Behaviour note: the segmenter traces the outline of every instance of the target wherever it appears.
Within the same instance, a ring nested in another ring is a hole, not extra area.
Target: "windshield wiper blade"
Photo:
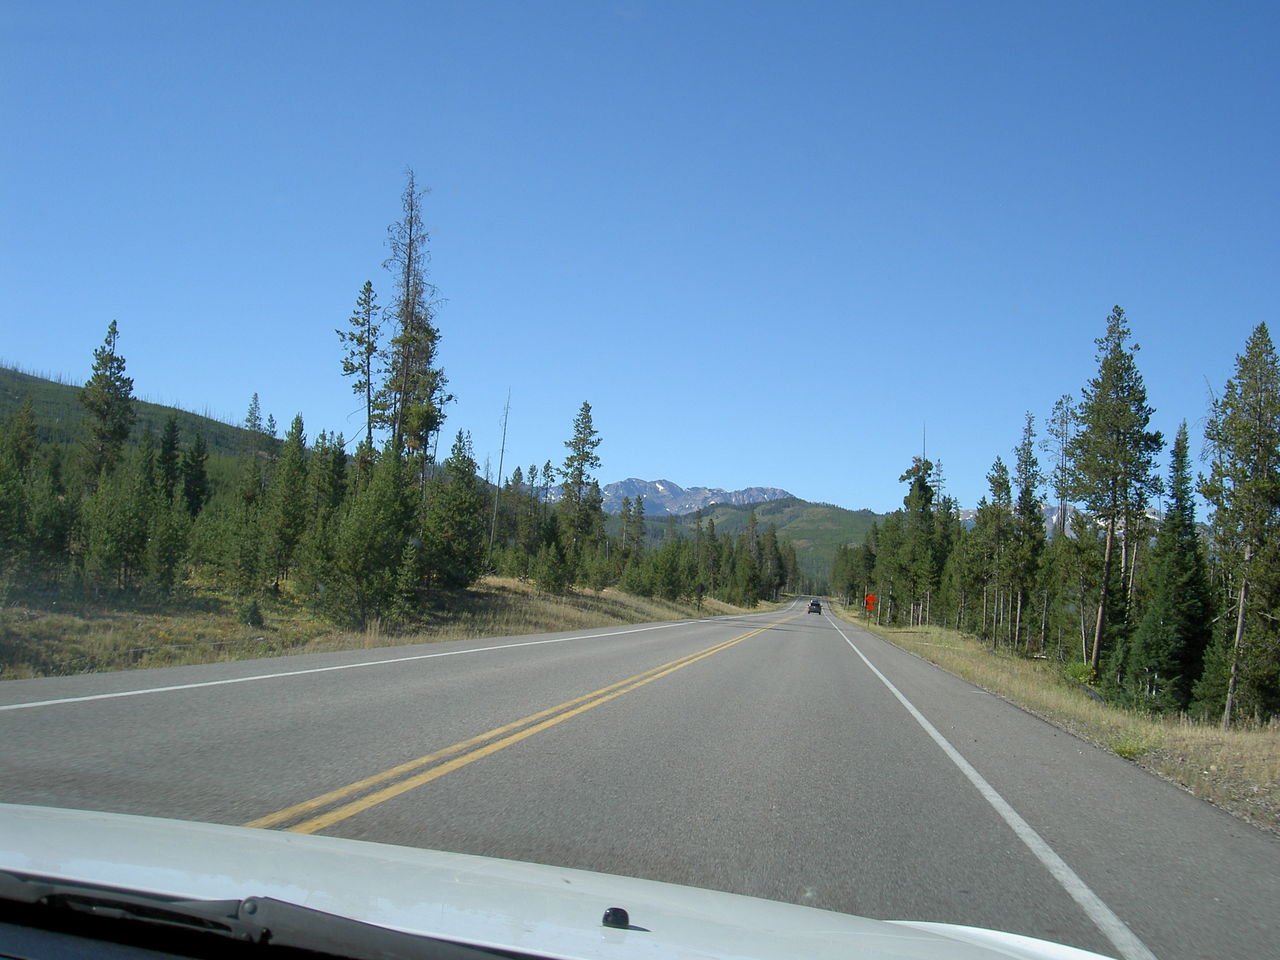
[[[189,900],[0,871],[0,901],[25,904],[50,912],[69,911],[106,920],[118,920],[179,929],[187,933],[208,934],[266,947],[276,947],[364,960],[478,960],[497,956],[518,958],[524,954],[491,950],[422,935],[406,933],[266,897],[251,897],[240,900]]]

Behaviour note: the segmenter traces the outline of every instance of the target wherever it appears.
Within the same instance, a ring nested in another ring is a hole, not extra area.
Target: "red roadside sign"
[[[868,593],[865,598],[865,606],[866,610],[871,611],[875,609],[876,597],[874,594]]]

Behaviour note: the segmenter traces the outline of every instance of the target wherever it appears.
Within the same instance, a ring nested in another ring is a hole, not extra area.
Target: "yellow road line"
[[[503,725],[455,744],[408,761],[312,799],[248,822],[246,826],[265,828],[275,826],[316,810],[381,783],[409,773],[417,769],[490,740],[625,685],[648,673],[657,672],[690,657],[700,655],[695,653],[609,685],[600,689]]]
[[[653,668],[607,686],[391,768],[309,800],[248,822],[245,826],[260,827],[277,826],[356,794],[482,744],[488,744],[440,765],[406,778],[331,811],[286,828],[291,832],[313,833],[483,758],[668,674],[706,658],[793,618],[789,617]]]

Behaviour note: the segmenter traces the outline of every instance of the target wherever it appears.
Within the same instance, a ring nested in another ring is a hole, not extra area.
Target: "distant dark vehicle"
[[[821,614],[822,610],[820,601],[816,599],[812,599],[809,604],[808,609],[808,613],[814,613]]]

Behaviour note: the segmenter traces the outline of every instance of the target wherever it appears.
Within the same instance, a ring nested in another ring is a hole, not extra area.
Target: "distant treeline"
[[[413,624],[428,606],[432,591],[465,589],[488,570],[534,580],[545,591],[560,592],[576,584],[598,590],[613,584],[638,595],[696,599],[705,595],[748,606],[792,588],[799,578],[794,549],[779,542],[773,525],[759,531],[753,516],[739,536],[717,535],[713,523],[696,522],[690,538],[669,532],[651,547],[641,501],[626,501],[616,535],[608,536],[598,482],[590,475],[599,438],[584,402],[563,465],[517,468],[501,490],[479,479],[467,434],[458,432],[449,455],[439,465],[424,453],[361,445],[348,456],[342,436],[322,433],[309,444],[299,415],[280,441],[261,420],[255,396],[246,419],[241,454],[213,472],[203,436],[184,437],[172,416],[158,438],[146,430],[134,444],[96,445],[87,419],[84,443],[73,448],[38,441],[30,402],[0,422],[0,574],[10,588],[80,590],[97,597],[181,597],[187,585],[200,584],[239,598],[246,620],[254,621],[261,597],[286,591],[335,624],[361,626],[373,622]],[[548,496],[552,484],[559,486],[557,503]]]
[[[836,552],[832,588],[863,605],[874,594],[874,618],[891,624],[936,623],[967,631],[1008,650],[1075,663],[1072,675],[1095,684],[1113,702],[1149,710],[1221,717],[1224,727],[1240,716],[1264,722],[1280,715],[1280,365],[1266,326],[1258,325],[1237,360],[1235,374],[1212,402],[1204,432],[1207,472],[1193,479],[1185,421],[1172,444],[1167,484],[1156,466],[1165,438],[1148,428],[1152,415],[1122,309],[1115,307],[1098,345],[1098,372],[1083,388],[1079,402],[1069,395],[1057,400],[1040,444],[1029,412],[1011,471],[998,456],[987,477],[991,495],[981,500],[971,527],[962,523],[956,502],[943,492],[940,465],[918,457],[900,479],[910,485],[902,508],[871,529],[863,543]],[[1194,493],[1197,488],[1210,506],[1207,529],[1196,522]],[[1048,530],[1042,505],[1046,483],[1056,504]],[[1049,469],[1043,471],[1036,450],[1048,453]]]

